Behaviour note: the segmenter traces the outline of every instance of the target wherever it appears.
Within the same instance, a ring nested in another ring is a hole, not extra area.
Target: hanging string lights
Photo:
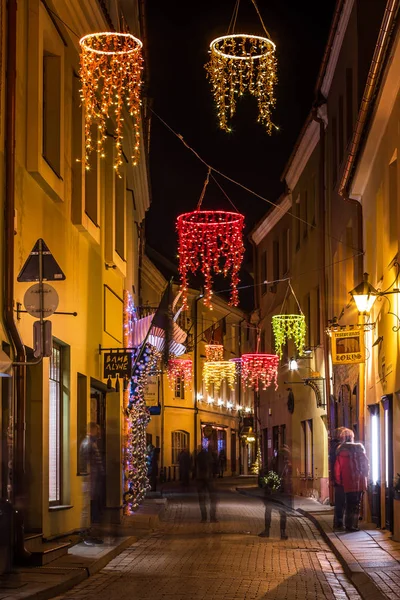
[[[275,341],[275,350],[281,359],[283,352],[283,347],[288,339],[292,339],[299,355],[302,355],[304,351],[306,332],[306,324],[304,314],[281,314],[272,317],[272,324]]]
[[[115,121],[115,129],[114,133],[116,150],[115,154],[114,167],[118,173],[123,160],[122,152],[124,119],[123,114],[126,105],[133,122],[133,136],[132,163],[136,165],[139,157],[140,133],[141,79],[143,66],[142,51],[142,42],[129,33],[101,32],[86,35],[80,39],[81,52],[80,59],[81,96],[84,107],[85,129],[85,153],[83,161],[86,169],[89,169],[89,155],[94,150],[105,156],[104,146],[107,133],[107,123],[112,117]],[[92,125],[96,122],[98,127],[96,139],[92,139]]]
[[[217,361],[209,362],[205,361],[203,368],[203,379],[205,387],[208,390],[214,384],[214,392],[217,393],[220,389],[223,380],[225,380],[230,389],[234,389],[236,377],[236,371],[235,364],[230,361]]]
[[[220,129],[230,132],[229,122],[236,112],[237,99],[247,92],[257,99],[258,109],[258,120],[266,129],[270,135],[274,126],[271,120],[271,111],[275,104],[274,89],[277,79],[276,70],[275,45],[271,40],[262,19],[255,1],[252,0],[264,30],[266,37],[244,33],[234,33],[239,6],[239,0],[237,0],[229,29],[228,34],[214,39],[210,45],[210,60],[205,66],[211,85],[217,111]]]
[[[196,211],[181,214],[177,220],[179,267],[181,281],[182,301],[182,309],[186,310],[188,306],[187,300],[188,288],[188,276],[190,272],[194,274],[200,270],[205,280],[204,304],[212,310],[212,299],[213,273],[227,275],[231,272],[231,290],[230,305],[237,306],[239,301],[237,286],[239,282],[239,272],[243,258],[244,251],[243,238],[244,216],[238,213],[221,211],[200,210],[201,205],[209,179],[210,173],[209,169]]]
[[[222,361],[223,359],[224,348],[223,345],[217,344],[206,344],[205,349],[206,361]]]
[[[273,383],[277,390],[277,377],[279,362],[279,356],[271,354],[257,353],[245,354],[241,356],[241,374],[243,387],[253,388],[255,391],[259,391],[260,384],[264,390]]]
[[[179,377],[186,390],[190,387],[192,379],[193,371],[193,364],[191,359],[181,359],[171,358],[168,363],[168,369],[167,374],[170,387],[174,389],[177,381]]]

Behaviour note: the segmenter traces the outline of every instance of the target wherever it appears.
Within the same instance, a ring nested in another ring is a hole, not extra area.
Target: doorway
[[[91,522],[98,522],[99,516],[104,510],[106,503],[106,479],[105,475],[106,469],[106,395],[105,391],[100,389],[91,381],[90,394],[90,423],[95,423],[99,428],[99,436],[96,442],[102,462],[104,475],[96,482],[91,481],[91,485],[96,487],[95,494],[95,499],[91,501]],[[93,505],[95,501],[96,506]]]
[[[381,400],[384,412],[383,445],[385,470],[384,474],[385,490],[385,528],[393,533],[394,517],[393,477],[394,466],[393,461],[393,394],[385,395]]]

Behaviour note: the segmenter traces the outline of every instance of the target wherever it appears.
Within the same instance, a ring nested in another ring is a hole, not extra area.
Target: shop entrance
[[[393,533],[393,516],[394,512],[393,483],[393,472],[394,468],[393,461],[393,398],[392,394],[382,397],[382,404],[384,411],[384,437],[383,442],[385,471],[384,475],[385,485],[385,528]]]

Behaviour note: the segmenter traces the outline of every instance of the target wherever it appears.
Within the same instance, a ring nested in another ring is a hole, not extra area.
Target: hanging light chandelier
[[[174,358],[169,360],[168,365],[168,369],[167,374],[170,387],[174,389],[176,385],[177,379],[180,378],[185,388],[185,389],[189,388],[192,380],[193,368],[193,364],[191,359],[176,359]]]
[[[205,281],[204,305],[212,310],[212,299],[213,273],[227,275],[231,272],[231,290],[230,305],[237,306],[239,301],[237,286],[239,282],[239,272],[243,258],[244,251],[243,238],[244,216],[238,213],[219,211],[198,210],[180,215],[177,220],[179,265],[182,295],[183,309],[187,309],[188,277],[190,272],[194,274],[199,271],[203,274]]]
[[[211,385],[214,385],[214,392],[218,393],[223,381],[225,379],[230,389],[234,390],[236,375],[236,371],[235,364],[230,361],[217,361],[209,362],[205,361],[203,368],[203,379],[205,387],[208,391]]]
[[[239,6],[239,0],[237,0],[227,35],[221,36],[213,40],[210,45],[210,60],[205,66],[211,85],[217,111],[220,129],[230,132],[229,122],[236,112],[237,99],[247,92],[257,99],[258,109],[258,120],[266,129],[268,134],[272,133],[272,128],[278,128],[271,122],[271,111],[275,105],[274,88],[277,81],[276,69],[275,46],[266,29],[255,1],[252,1],[261,22],[266,37],[245,33],[234,33]]]
[[[116,149],[114,163],[114,167],[118,173],[123,160],[123,148],[124,106],[126,106],[133,121],[133,136],[132,163],[136,165],[139,157],[140,135],[141,78],[143,66],[142,50],[142,42],[129,33],[105,32],[87,34],[80,39],[81,52],[80,59],[81,96],[84,107],[85,129],[85,154],[83,160],[86,169],[89,169],[89,155],[95,149],[104,158],[104,145],[107,134],[107,124],[109,119],[113,118],[115,122],[114,136]],[[96,121],[98,129],[96,141],[92,137],[92,126]]]
[[[299,355],[302,355],[304,351],[306,331],[306,323],[304,314],[280,314],[272,317],[272,324],[275,341],[275,350],[281,359],[283,353],[282,348],[288,339],[292,339]]]
[[[217,344],[206,344],[205,349],[206,361],[212,362],[213,361],[223,361],[223,355],[224,349],[223,345]]]
[[[260,353],[255,353],[251,354],[244,354],[241,358],[241,374],[243,387],[249,387],[257,391],[259,391],[260,384],[264,390],[273,383],[277,390],[277,376],[279,361],[279,356],[277,355]]]

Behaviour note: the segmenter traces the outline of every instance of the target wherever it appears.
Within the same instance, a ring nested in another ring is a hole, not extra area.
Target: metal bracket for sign
[[[326,409],[325,392],[325,388],[324,384],[325,378],[305,378],[301,381],[290,381],[292,382],[285,381],[284,384],[286,385],[301,384],[311,387],[315,394],[316,398],[317,407],[319,408]]]
[[[110,353],[114,352],[118,353],[119,352],[132,352],[137,350],[137,348],[136,347],[132,347],[110,348],[103,348],[100,343],[99,346],[99,354],[101,354],[103,352],[110,352]]]
[[[18,320],[22,319],[20,315],[24,313],[28,313],[28,311],[24,310],[21,309],[22,303],[18,302],[16,304],[17,308],[13,310],[17,315],[17,320]],[[76,317],[79,314],[76,312],[70,312],[56,311],[52,314],[59,315],[67,315]]]

